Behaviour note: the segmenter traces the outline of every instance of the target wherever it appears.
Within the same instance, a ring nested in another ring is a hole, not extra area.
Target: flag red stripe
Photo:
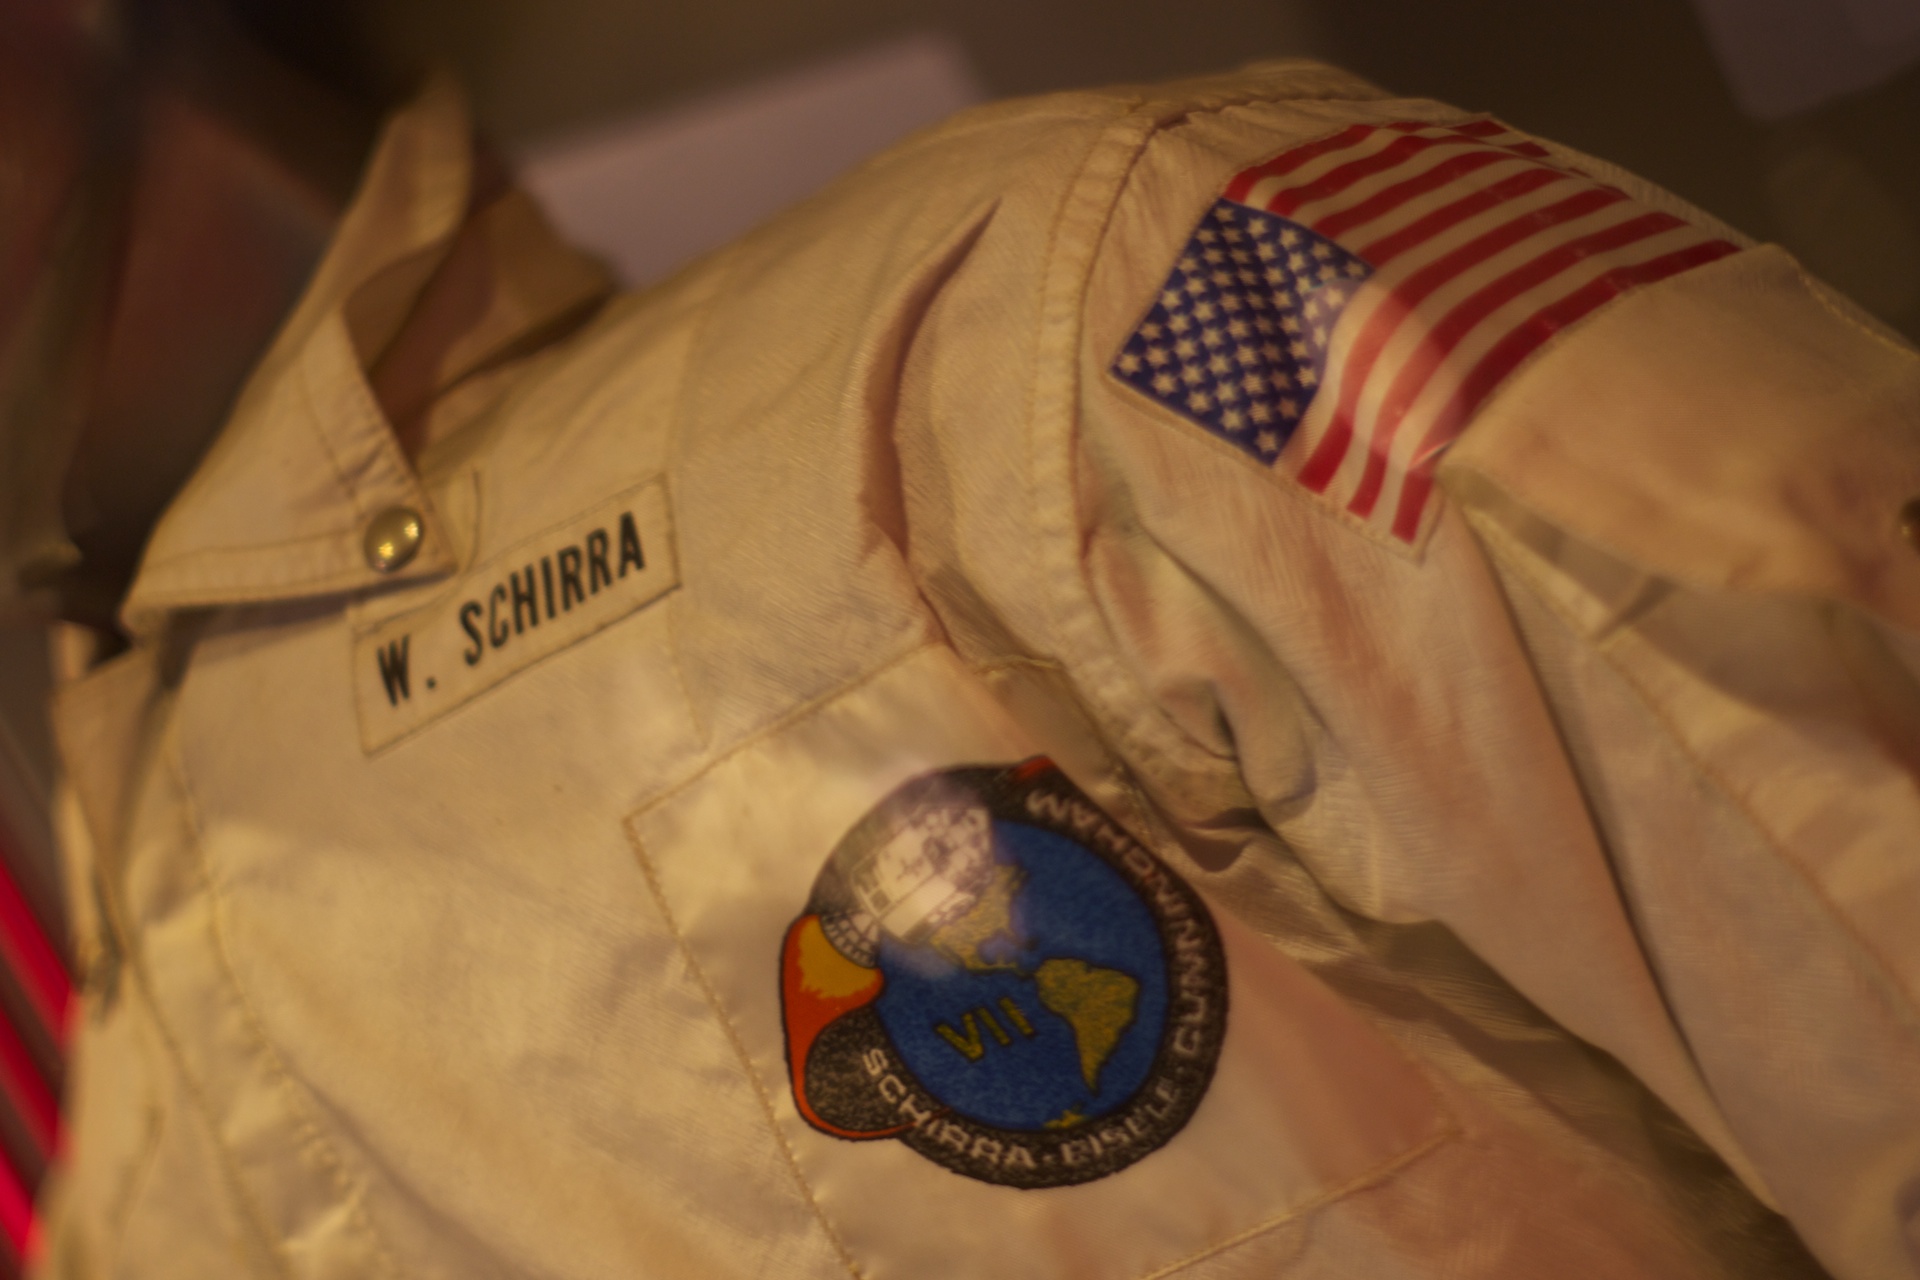
[[[1432,487],[1434,467],[1441,452],[1457,436],[1475,409],[1514,369],[1551,336],[1634,287],[1652,283],[1737,252],[1738,245],[1715,239],[1642,263],[1614,269],[1540,311],[1510,333],[1474,366],[1424,437],[1404,484],[1393,527],[1394,535],[1411,544],[1417,534],[1421,515]]]
[[[32,1195],[24,1178],[10,1158],[0,1162],[0,1236],[4,1239],[10,1259],[17,1265],[27,1260],[35,1230]]]
[[[1409,275],[1377,306],[1349,349],[1341,372],[1340,397],[1328,429],[1298,474],[1298,481],[1313,492],[1323,492],[1346,457],[1353,433],[1357,402],[1375,361],[1400,325],[1426,297],[1473,266],[1550,227],[1583,217],[1623,198],[1619,193],[1596,188],[1587,188],[1552,205],[1526,212],[1476,237]],[[1563,177],[1548,170],[1538,170],[1554,178]]]
[[[1573,180],[1571,175],[1555,169],[1540,167],[1516,174],[1445,205],[1359,250],[1357,255],[1376,268],[1384,266],[1400,255],[1453,227],[1496,206],[1554,183]]]
[[[1313,181],[1279,192],[1263,206],[1271,212],[1285,216],[1293,213],[1303,204],[1336,194],[1364,177],[1396,167],[1423,151],[1436,146],[1477,146],[1462,138],[1407,135],[1394,140],[1380,150],[1333,168]]]
[[[1515,159],[1512,155],[1488,148],[1477,148],[1471,152],[1451,157],[1420,174],[1383,189],[1361,202],[1325,216],[1309,224],[1314,231],[1330,238],[1383,216],[1410,200],[1443,186],[1481,168]]]
[[[64,966],[14,880],[4,857],[0,857],[0,956],[56,1043],[64,1042],[65,1022],[72,995],[70,981]]]
[[[1525,139],[1513,142],[1497,142],[1491,140],[1493,135],[1512,132],[1494,121],[1480,121],[1466,126],[1449,126],[1452,132],[1475,140],[1486,146],[1499,148],[1527,158],[1538,159],[1551,159],[1551,151],[1535,142]]]
[[[1265,206],[1268,211],[1288,217],[1305,204],[1337,194],[1364,178],[1403,165],[1422,152],[1438,147],[1469,147],[1498,159],[1512,153],[1494,145],[1456,136],[1411,135],[1397,139],[1378,151],[1334,168],[1313,181],[1277,193]]]
[[[1374,417],[1363,476],[1347,508],[1359,517],[1370,515],[1384,483],[1392,443],[1404,418],[1435,372],[1464,338],[1499,308],[1596,254],[1609,252],[1684,225],[1679,217],[1655,211],[1561,244],[1499,277],[1462,301],[1423,335],[1419,346],[1402,365]]]
[[[1356,124],[1317,142],[1305,144],[1264,163],[1241,172],[1229,184],[1224,194],[1227,199],[1244,203],[1247,194],[1257,182],[1270,177],[1282,176],[1319,157],[1354,145],[1375,132],[1375,126]]]
[[[1432,129],[1442,129],[1474,140],[1485,141],[1501,134],[1516,136],[1512,130],[1496,120],[1483,118],[1456,124],[1436,124],[1428,122],[1410,121],[1394,122],[1384,127],[1406,133],[1414,133]],[[1514,143],[1493,143],[1489,145],[1505,147],[1521,154],[1533,157],[1545,157],[1550,154],[1547,149],[1532,141],[1524,139]]]

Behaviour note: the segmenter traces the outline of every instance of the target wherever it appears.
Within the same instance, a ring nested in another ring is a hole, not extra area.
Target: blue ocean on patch
[[[884,937],[877,957],[886,985],[874,1008],[909,1069],[935,1098],[975,1121],[1004,1129],[1035,1131],[1097,1117],[1123,1104],[1149,1076],[1165,1024],[1168,1004],[1165,954],[1153,918],[1130,886],[1106,862],[1064,837],[1017,822],[994,822],[995,846],[1007,889],[1004,923],[961,952]]]

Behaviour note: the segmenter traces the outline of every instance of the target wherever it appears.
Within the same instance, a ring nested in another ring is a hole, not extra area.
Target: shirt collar
[[[137,635],[170,610],[338,593],[441,575],[456,567],[458,540],[410,465],[369,384],[367,368],[420,325],[445,322],[445,299],[414,307],[470,216],[475,168],[471,128],[464,102],[450,80],[437,79],[385,124],[356,197],[306,291],[250,378],[217,441],[156,526],[122,611],[123,623]],[[458,238],[489,257],[489,285],[452,341],[432,343],[428,377],[441,388],[523,351],[540,331],[608,292],[608,278],[597,265],[559,244],[525,196],[514,192],[486,206],[477,234]],[[384,573],[371,566],[364,545],[369,523],[396,507],[419,513],[425,534],[412,561]]]

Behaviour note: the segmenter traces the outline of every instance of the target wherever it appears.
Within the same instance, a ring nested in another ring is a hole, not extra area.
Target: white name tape
[[[666,491],[657,479],[626,492],[572,520],[526,540],[471,570],[454,590],[425,607],[385,621],[356,638],[354,652],[356,701],[363,749],[372,752],[450,712],[509,677],[656,600],[678,584]]]

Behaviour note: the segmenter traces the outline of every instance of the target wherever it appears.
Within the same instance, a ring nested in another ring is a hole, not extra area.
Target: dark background
[[[1450,4],[1421,0],[819,0],[408,0],[371,5],[358,20],[392,66],[445,61],[463,73],[487,125],[508,144],[521,146],[621,115],[664,106],[906,32],[934,30],[961,41],[990,94],[1008,95],[1221,70],[1266,56],[1306,53],[1340,63],[1397,92],[1442,98],[1607,158],[1664,185],[1759,239],[1781,242],[1817,273],[1914,338],[1920,332],[1920,67],[1874,88],[1783,121],[1763,122],[1742,115],[1689,0],[1495,0]]]

